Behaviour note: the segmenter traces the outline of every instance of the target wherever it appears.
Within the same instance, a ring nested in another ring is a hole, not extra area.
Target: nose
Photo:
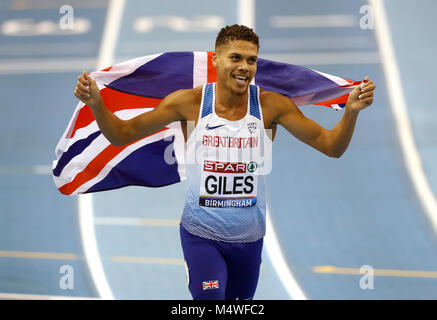
[[[239,73],[240,72],[246,72],[248,71],[248,67],[247,63],[243,58],[242,61],[239,65],[238,68]]]

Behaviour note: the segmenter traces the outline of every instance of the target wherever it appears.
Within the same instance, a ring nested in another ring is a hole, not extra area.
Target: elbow
[[[105,134],[105,138],[109,141],[111,145],[116,146],[122,146],[126,144],[128,144],[120,138],[122,137],[116,137],[106,136]]]
[[[123,146],[129,143],[130,142],[128,138],[129,132],[128,132],[126,127],[122,126],[118,128],[118,129],[111,137],[107,137],[107,138],[112,145],[117,146]]]
[[[111,145],[116,146],[123,146],[124,144],[120,142],[112,140],[110,141]]]
[[[126,141],[123,139],[119,137],[117,138],[108,139],[110,143],[114,146],[123,146],[129,143],[130,142]]]
[[[325,153],[328,157],[333,158],[339,158],[344,154],[345,150],[328,150],[330,151],[326,151]]]
[[[339,158],[344,154],[342,153],[333,153],[329,155],[329,157],[334,158]]]
[[[332,158],[339,158],[344,154],[348,147],[348,145],[342,144],[340,145],[332,143],[328,143],[326,144],[325,153],[326,155]]]

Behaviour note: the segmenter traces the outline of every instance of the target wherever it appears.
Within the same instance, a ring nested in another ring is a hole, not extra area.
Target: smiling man
[[[187,169],[187,186],[186,201],[181,220],[180,234],[189,280],[189,289],[194,299],[253,299],[258,281],[266,217],[264,175],[268,173],[269,142],[273,140],[278,123],[300,140],[330,157],[340,157],[349,145],[359,112],[372,104],[375,85],[369,79],[363,87],[356,87],[349,96],[342,119],[332,130],[325,129],[304,115],[290,99],[278,93],[270,92],[251,84],[256,73],[259,39],[252,29],[237,24],[222,29],[217,36],[213,64],[217,70],[217,82],[203,85],[193,89],[179,90],[165,97],[154,110],[128,120],[122,120],[108,110],[101,97],[96,83],[84,72],[79,78],[74,95],[90,107],[103,134],[113,145],[124,145],[153,133],[174,121],[180,121],[184,132],[186,147]]]

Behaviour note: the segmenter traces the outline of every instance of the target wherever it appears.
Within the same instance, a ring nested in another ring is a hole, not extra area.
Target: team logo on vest
[[[255,122],[249,122],[245,125],[247,125],[247,128],[250,133],[251,134],[252,134],[256,131],[257,127],[257,123]]]

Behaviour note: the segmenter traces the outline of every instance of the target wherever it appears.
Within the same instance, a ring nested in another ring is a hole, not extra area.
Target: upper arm
[[[181,106],[187,103],[190,103],[190,90],[179,90],[168,95],[151,111],[143,113],[131,119],[125,121],[123,125],[123,132],[124,140],[128,143],[144,137],[156,132],[170,123],[176,121],[185,120],[184,116],[181,112]]]
[[[298,139],[303,142],[328,155],[329,155],[329,149],[327,144],[329,131],[322,127],[314,121],[306,117],[299,109],[296,104],[287,97],[277,93],[271,92],[266,92],[261,95],[261,104],[267,104],[267,108],[273,110],[272,123],[281,125],[289,132]]]

